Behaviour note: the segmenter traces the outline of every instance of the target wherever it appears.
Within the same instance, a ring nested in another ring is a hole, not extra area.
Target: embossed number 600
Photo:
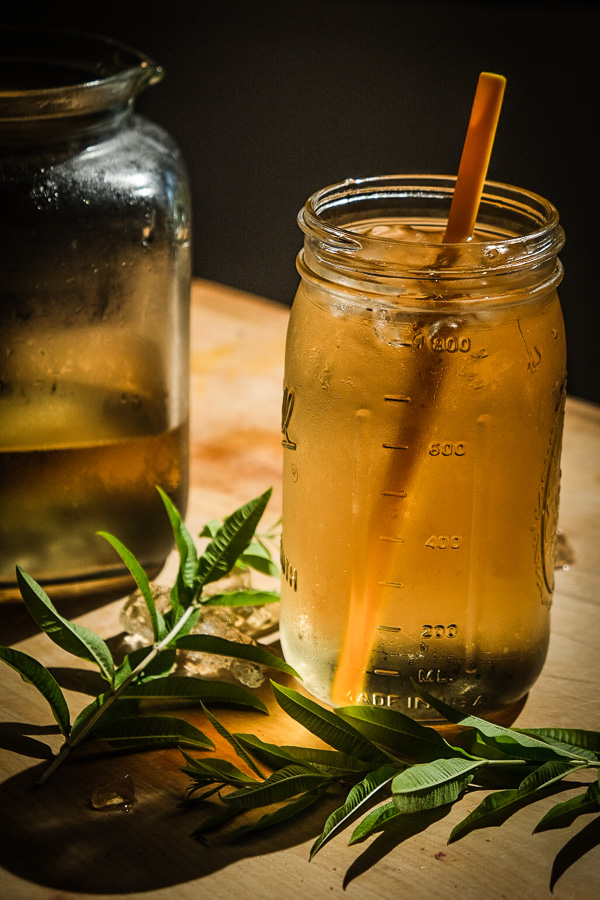
[[[453,442],[448,441],[444,442],[432,442],[429,446],[429,454],[432,456],[436,456],[440,455],[445,456],[449,456],[453,455],[458,456],[463,456],[466,451],[466,446],[464,442]]]

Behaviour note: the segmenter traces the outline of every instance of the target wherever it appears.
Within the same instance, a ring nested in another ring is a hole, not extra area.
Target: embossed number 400
[[[459,535],[446,536],[448,535],[432,535],[426,542],[426,546],[435,549],[457,549],[461,547],[462,543],[462,537]]]

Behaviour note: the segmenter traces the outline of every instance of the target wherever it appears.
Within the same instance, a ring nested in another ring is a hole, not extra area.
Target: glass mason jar
[[[188,420],[190,268],[189,253],[190,198],[187,177],[180,153],[165,131],[134,112],[135,95],[162,77],[162,70],[137,52],[104,39],[70,33],[1,32],[0,59],[3,86],[0,95],[0,433],[0,598],[16,597],[15,565],[37,579],[53,597],[124,587],[130,582],[118,555],[96,531],[112,532],[131,550],[152,577],[159,572],[173,544],[168,518],[155,486],[160,485],[185,514],[188,486]]]
[[[565,241],[555,208],[541,197],[507,185],[486,183],[474,238],[465,244],[441,244],[455,179],[439,176],[390,176],[346,181],[313,194],[298,216],[306,240],[297,260],[301,281],[291,312],[287,339],[282,427],[284,452],[281,635],[286,660],[302,675],[306,688],[324,703],[389,706],[421,720],[437,721],[437,714],[419,696],[418,685],[449,704],[481,716],[503,715],[524,697],[540,673],[547,653],[559,492],[559,468],[565,394],[565,336],[557,289],[563,273],[557,254]]]

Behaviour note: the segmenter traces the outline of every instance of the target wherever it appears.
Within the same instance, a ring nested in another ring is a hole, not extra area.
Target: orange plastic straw
[[[443,239],[444,243],[463,242],[470,238],[474,228],[490,158],[504,93],[506,80],[503,76],[483,71],[479,77],[474,100],[446,229]]]
[[[347,622],[332,688],[332,699],[335,704],[348,703],[360,695],[376,632],[377,620],[381,603],[381,589],[377,587],[377,574],[381,564],[381,550],[377,551],[370,535],[369,510],[362,507],[355,514],[361,521],[354,552],[360,554],[354,561],[354,573]],[[473,232],[489,162],[506,81],[504,76],[483,72],[479,77],[446,229],[443,239],[445,243],[466,241]],[[372,508],[371,512],[376,521],[376,511]],[[425,430],[425,423],[421,422],[421,432]]]

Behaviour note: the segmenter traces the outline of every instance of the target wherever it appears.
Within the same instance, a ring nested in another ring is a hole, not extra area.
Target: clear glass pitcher
[[[96,532],[110,531],[131,549],[152,576],[159,572],[172,546],[172,532],[155,485],[163,487],[184,514],[188,488],[188,415],[190,260],[190,200],[187,176],[180,153],[166,131],[134,112],[135,95],[162,77],[162,70],[140,54],[101,37],[27,31],[0,31],[0,229],[0,501],[0,598],[16,597],[15,565],[37,579],[53,597],[122,587],[129,583],[118,555]]]
[[[465,244],[441,245],[455,180],[432,176],[391,176],[340,183],[311,196],[298,218],[306,240],[297,262],[302,279],[292,308],[287,339],[282,427],[284,452],[281,633],[285,657],[300,673],[308,690],[325,703],[389,705],[422,720],[436,720],[436,714],[419,695],[419,685],[448,703],[487,717],[509,709],[527,693],[542,669],[548,645],[559,490],[559,466],[565,392],[565,339],[557,289],[563,271],[557,256],[564,239],[555,208],[543,199],[522,189],[486,183],[474,239]]]

